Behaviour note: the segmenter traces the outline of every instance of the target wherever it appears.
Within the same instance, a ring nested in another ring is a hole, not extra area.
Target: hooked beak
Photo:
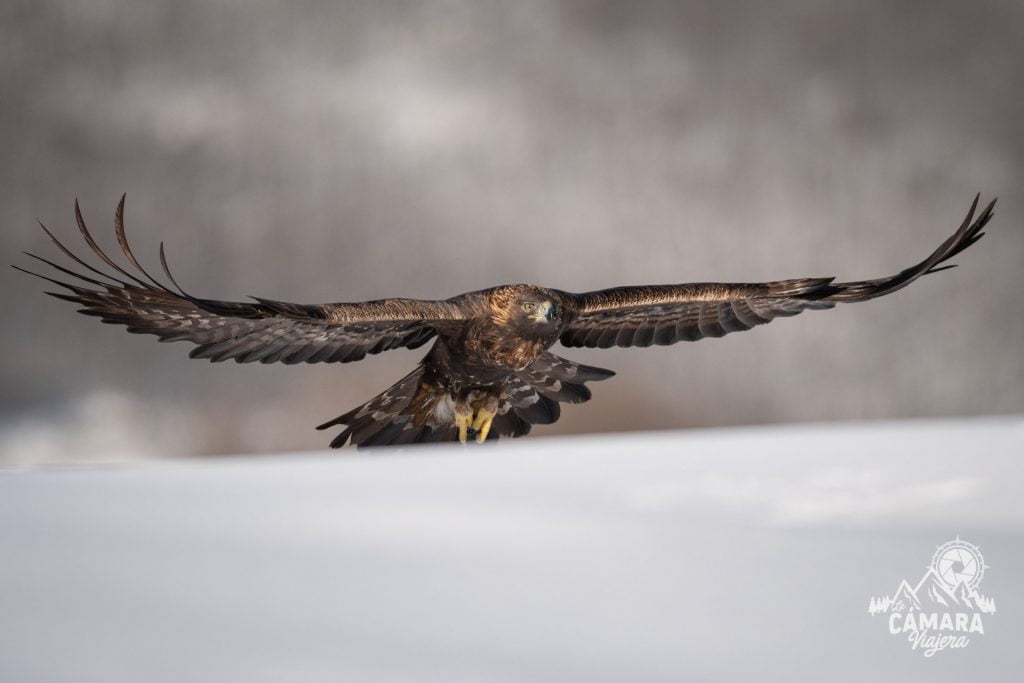
[[[549,302],[545,301],[545,302],[540,303],[535,313],[531,314],[528,318],[538,321],[543,321],[548,322],[552,319],[554,311],[553,305]]]

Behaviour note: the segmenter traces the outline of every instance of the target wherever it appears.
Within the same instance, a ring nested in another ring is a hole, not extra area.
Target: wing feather
[[[77,200],[75,204],[75,219],[85,243],[114,274],[98,269],[73,253],[40,223],[44,232],[66,257],[104,280],[87,276],[36,255],[27,254],[72,279],[67,281],[43,275],[18,267],[14,267],[48,281],[66,290],[47,294],[80,305],[79,312],[100,318],[102,322],[125,325],[129,332],[156,335],[161,342],[188,341],[196,345],[189,357],[221,361],[232,359],[240,363],[350,362],[391,349],[420,346],[436,334],[436,326],[457,324],[468,315],[457,299],[434,301],[407,299],[388,299],[364,302],[305,305],[254,297],[254,302],[235,302],[196,298],[184,291],[170,272],[162,242],[160,246],[160,265],[176,292],[160,282],[143,267],[130,248],[124,229],[124,196],[115,211],[115,236],[124,256],[142,277],[137,277],[104,252],[87,227]]]
[[[593,347],[666,345],[747,330],[777,318],[796,315],[805,310],[831,308],[837,303],[860,302],[895,292],[922,276],[953,267],[941,264],[978,241],[985,234],[981,231],[993,216],[994,200],[975,217],[980,196],[976,196],[960,228],[942,243],[928,258],[892,276],[855,282],[836,283],[833,278],[802,278],[763,283],[701,283],[622,287],[580,294],[569,294],[576,314],[561,336],[561,343],[571,347]]]

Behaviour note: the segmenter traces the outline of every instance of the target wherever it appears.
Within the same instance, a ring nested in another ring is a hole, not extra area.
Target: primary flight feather
[[[84,241],[109,270],[105,272],[76,255],[39,224],[61,252],[92,275],[85,275],[32,254],[27,255],[74,279],[66,281],[14,267],[58,285],[65,291],[46,293],[81,306],[79,312],[127,327],[128,332],[155,334],[162,341],[189,341],[196,345],[188,355],[213,361],[305,363],[350,362],[394,348],[417,348],[434,339],[433,345],[415,370],[372,400],[318,427],[345,426],[329,445],[371,446],[458,440],[465,443],[472,433],[477,441],[526,435],[534,424],[551,424],[559,418],[560,402],[581,403],[592,397],[585,383],[609,378],[614,372],[565,360],[547,350],[557,342],[569,347],[651,346],[718,337],[808,310],[831,308],[837,303],[861,302],[894,292],[926,274],[953,267],[942,264],[977,241],[992,215],[995,199],[977,214],[977,196],[960,228],[923,261],[889,277],[837,284],[833,278],[803,278],[761,283],[701,283],[621,287],[579,294],[531,285],[504,285],[440,300],[398,299],[309,305],[254,298],[254,302],[230,302],[196,297],[182,290],[169,271],[161,243],[160,260],[168,285],[150,275],[132,253],[124,232],[124,196],[115,213],[115,238],[134,272],[120,266],[101,249],[89,231],[76,201],[74,214]]]

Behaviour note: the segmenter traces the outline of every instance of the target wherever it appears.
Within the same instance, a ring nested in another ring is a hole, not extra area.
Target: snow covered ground
[[[533,438],[492,448],[427,448],[375,454],[323,453],[8,472],[0,476],[0,681],[708,681],[1021,680],[1020,644],[1024,638],[1024,418],[985,419],[759,428],[556,439]],[[886,615],[868,615],[869,600],[921,576],[936,547],[957,537],[978,545],[988,565],[980,588],[997,606],[967,648],[924,656],[888,630]]]

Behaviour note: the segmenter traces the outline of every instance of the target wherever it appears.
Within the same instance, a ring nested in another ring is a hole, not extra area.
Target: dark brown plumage
[[[388,299],[357,303],[302,305],[257,298],[250,302],[228,302],[196,297],[182,290],[169,271],[161,243],[160,261],[169,286],[152,277],[135,258],[124,235],[123,196],[115,214],[115,236],[134,273],[121,267],[100,248],[87,228],[76,201],[75,216],[84,241],[111,272],[104,272],[75,255],[39,224],[61,252],[93,275],[84,275],[32,254],[28,255],[75,279],[67,282],[15,267],[56,284],[66,291],[46,293],[82,306],[79,311],[108,323],[126,324],[128,332],[154,334],[162,341],[189,341],[196,345],[189,357],[221,361],[281,363],[349,362],[394,348],[417,348],[434,338],[434,344],[414,372],[368,402],[318,427],[346,426],[330,445],[372,446],[462,439],[475,432],[477,441],[526,435],[534,424],[551,424],[559,418],[560,404],[585,402],[592,396],[585,383],[606,379],[615,373],[563,359],[546,350],[558,341],[570,347],[650,346],[717,337],[811,309],[831,308],[837,303],[864,301],[894,292],[926,274],[953,267],[940,265],[978,240],[991,217],[995,199],[975,217],[978,196],[959,229],[923,261],[888,278],[836,284],[833,278],[803,278],[764,283],[708,283],[623,287],[579,294],[529,285],[506,285],[440,300]]]

